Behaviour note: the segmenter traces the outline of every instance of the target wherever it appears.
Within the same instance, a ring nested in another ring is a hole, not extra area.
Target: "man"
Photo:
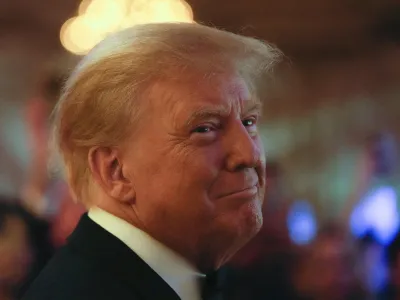
[[[255,40],[196,24],[150,24],[133,27],[113,35],[101,43],[86,56],[71,75],[54,115],[54,140],[65,166],[67,178],[75,198],[88,208],[66,246],[57,254],[31,288],[24,300],[156,299],[185,300],[212,299],[206,292],[203,296],[200,288],[211,281],[205,274],[217,270],[260,229],[262,222],[262,205],[265,185],[263,148],[257,129],[261,108],[261,100],[266,98],[271,91],[266,88],[272,80],[275,67],[281,60],[281,53],[273,47]]]

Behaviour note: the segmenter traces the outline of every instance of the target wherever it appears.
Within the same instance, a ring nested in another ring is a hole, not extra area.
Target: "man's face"
[[[262,225],[261,207],[264,198],[265,174],[264,152],[257,128],[258,119],[261,112],[260,104],[249,91],[243,80],[226,76],[216,79],[213,83],[181,84],[159,84],[153,87],[152,97],[135,137],[129,144],[129,149],[124,157],[124,171],[133,183],[136,194],[135,210],[142,226],[154,237],[199,265],[215,268],[224,262],[256,233]]]

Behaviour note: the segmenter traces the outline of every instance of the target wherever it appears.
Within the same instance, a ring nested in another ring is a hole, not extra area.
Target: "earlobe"
[[[133,186],[131,186],[120,194],[122,197],[120,198],[122,202],[132,204],[134,204],[136,196],[135,190],[134,190]]]

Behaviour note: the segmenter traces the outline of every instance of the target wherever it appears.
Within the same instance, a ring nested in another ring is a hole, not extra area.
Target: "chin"
[[[262,204],[259,200],[253,200],[255,201],[246,202],[240,207],[238,219],[242,223],[238,226],[243,228],[239,231],[243,237],[247,235],[250,236],[250,240],[261,228],[263,223]]]
[[[217,269],[224,265],[232,259],[235,255],[237,253],[258,233],[261,227],[262,223],[262,220],[261,222],[255,223],[254,222],[254,226],[250,227],[246,228],[249,230],[243,235],[238,236],[237,235],[235,239],[231,241],[231,245],[232,246],[227,249],[225,247],[225,250],[224,255],[220,256],[220,258],[215,265],[215,269]]]
[[[237,217],[234,228],[231,230],[236,231],[232,233],[235,237],[233,243],[232,256],[244,246],[259,232],[262,227],[263,223],[262,206],[259,201],[254,201],[243,204]]]
[[[208,236],[206,244],[208,245],[208,259],[211,259],[211,264],[214,268],[218,268],[223,265],[254,237],[260,230],[263,223],[262,210],[262,206],[261,202],[257,200],[249,201],[242,204],[234,210],[231,211],[220,216],[219,221],[217,224],[218,230],[215,226],[212,234]]]

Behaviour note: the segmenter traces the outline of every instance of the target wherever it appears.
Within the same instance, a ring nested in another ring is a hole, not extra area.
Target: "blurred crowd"
[[[326,221],[320,225],[315,237],[310,243],[298,245],[291,239],[288,228],[287,219],[292,201],[284,196],[285,185],[282,181],[282,170],[278,162],[269,162],[267,166],[268,188],[265,201],[264,224],[260,233],[232,259],[230,264],[223,269],[223,282],[226,299],[335,300],[356,299],[375,299],[379,300],[400,299],[400,235],[394,237],[388,244],[383,245],[372,232],[367,231],[357,238],[352,235],[348,225],[341,220]],[[49,152],[48,142],[50,134],[48,122],[62,83],[62,78],[51,78],[43,83],[39,92],[26,103],[25,121],[31,158],[28,177],[19,197],[13,198],[0,196],[0,299],[17,299],[50,258],[56,249],[62,246],[84,212],[84,208],[74,203],[69,194],[68,188],[60,175],[49,176],[48,167],[51,156]],[[386,174],[392,165],[385,163],[379,148],[379,136],[373,136],[367,143],[365,164],[362,176],[370,178],[365,182],[369,182],[382,172]]]
[[[269,189],[266,195],[263,228],[258,236],[233,259],[227,273],[228,299],[266,299],[317,300],[372,299],[379,300],[400,299],[400,232],[394,231],[392,236],[385,240],[379,238],[378,230],[370,225],[359,235],[355,234],[354,228],[342,219],[324,221],[317,231],[313,240],[308,243],[295,243],[289,232],[288,213],[290,200],[281,197],[284,186],[280,182],[279,164],[267,164],[267,180]],[[383,146],[381,135],[375,135],[367,140],[363,172],[369,172],[359,176],[367,177],[365,189],[378,179],[383,180],[394,166],[387,162],[388,156]],[[379,200],[372,217],[384,219],[390,216],[379,214],[380,205],[385,206],[384,202]],[[271,201],[278,204],[278,208],[270,206]],[[360,191],[360,195],[368,193]]]
[[[75,227],[84,210],[82,206],[74,203],[70,196],[68,188],[61,176],[49,176],[49,167],[51,159],[49,143],[50,133],[48,122],[51,113],[59,93],[62,79],[57,77],[51,77],[40,84],[39,92],[27,101],[24,114],[27,139],[31,160],[29,166],[27,179],[18,197],[0,196],[0,299],[18,299],[19,297],[41,270],[59,247],[63,245],[69,235]]]

